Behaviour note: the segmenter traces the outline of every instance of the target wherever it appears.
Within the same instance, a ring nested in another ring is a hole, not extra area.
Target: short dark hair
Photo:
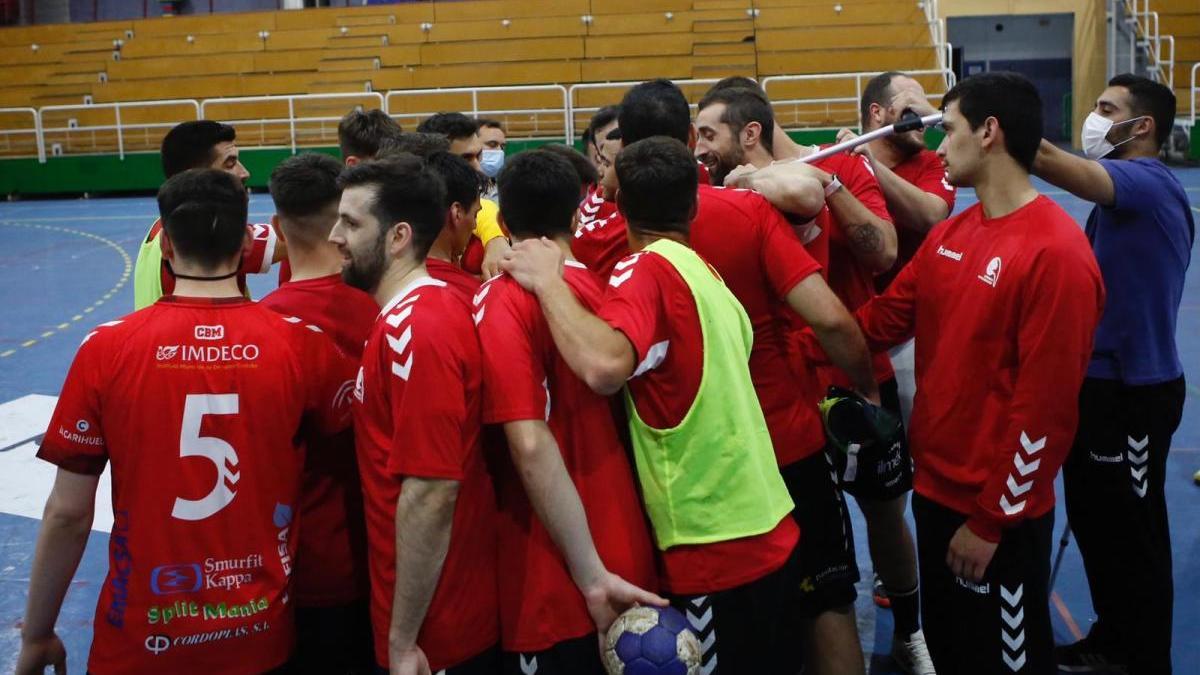
[[[269,188],[277,213],[287,218],[302,218],[322,209],[339,199],[341,191],[336,183],[343,166],[331,156],[322,153],[310,152],[287,158],[275,167],[269,179]]]
[[[510,232],[519,237],[559,237],[571,234],[571,225],[579,204],[580,187],[578,174],[567,159],[552,151],[536,150],[517,154],[505,166],[498,176],[497,183],[500,196],[500,212]]]
[[[737,87],[750,89],[758,91],[766,99],[765,93],[758,82],[752,78],[744,76],[730,76],[721,79],[716,83],[711,86],[707,93],[711,93],[718,90]]]
[[[501,122],[494,119],[486,118],[477,118],[477,129],[482,128],[491,128],[500,129],[502,132],[505,131],[504,127]]]
[[[405,154],[386,160],[373,160],[344,168],[337,181],[343,190],[355,187],[371,187],[374,192],[371,211],[385,231],[400,222],[407,222],[413,229],[413,249],[419,259],[424,259],[445,225],[445,184],[438,174],[425,166],[423,160],[413,155]]]
[[[347,113],[340,121],[338,127],[339,146],[343,159],[352,156],[367,160],[375,156],[383,139],[402,133],[402,127],[384,111],[378,109],[366,110],[356,109]]]
[[[448,210],[454,203],[458,203],[465,209],[469,209],[479,198],[484,186],[481,174],[460,156],[446,151],[432,152],[425,160],[426,165],[439,175],[445,184],[446,192],[444,205]]]
[[[582,134],[581,139],[585,146],[598,144],[595,135],[596,131],[601,128],[610,124],[619,117],[620,105],[608,105],[601,108],[594,113]]]
[[[760,123],[763,146],[768,152],[772,152],[775,120],[771,106],[760,93],[745,87],[728,87],[715,90],[710,89],[700,101],[698,109],[702,110],[716,103],[723,103],[726,107],[720,118],[720,122],[729,125],[735,137],[748,123],[755,122]]]
[[[1132,111],[1139,116],[1147,115],[1153,118],[1155,123],[1155,141],[1160,148],[1168,139],[1174,124],[1177,107],[1177,98],[1169,87],[1144,77],[1126,73],[1117,75],[1108,82],[1109,87],[1123,87],[1129,91]]]
[[[213,161],[213,147],[222,142],[234,142],[236,138],[236,131],[232,126],[211,120],[196,120],[181,123],[172,128],[164,137],[160,149],[160,155],[163,171],[166,178],[170,178],[188,169],[205,168]]]
[[[421,122],[417,128],[417,132],[434,133],[443,135],[451,141],[469,137],[477,133],[479,125],[477,121],[460,112],[440,112]]]
[[[683,92],[671,81],[661,78],[641,83],[630,89],[623,98],[618,117],[624,143],[628,145],[653,136],[666,136],[687,143],[691,121],[691,112]]]
[[[629,226],[636,230],[688,234],[697,203],[698,175],[696,161],[686,145],[672,137],[658,136],[637,141],[625,147],[617,156],[614,165],[618,182],[617,203]]]
[[[423,158],[440,151],[448,151],[450,147],[450,142],[443,134],[418,132],[404,132],[384,139],[381,143],[375,158],[382,159],[393,157],[402,153],[409,153]]]
[[[1024,76],[1017,73],[996,71],[983,73],[965,78],[943,96],[943,110],[951,103],[957,101],[960,112],[968,122],[972,130],[978,129],[988,117],[995,117],[1004,133],[1006,152],[1027,171],[1031,170],[1043,133],[1042,101],[1035,86]]]
[[[860,119],[864,125],[869,116],[871,105],[875,104],[885,107],[890,103],[891,84],[894,79],[905,74],[899,71],[887,71],[871,78],[864,88],[860,100]]]
[[[320,218],[332,207],[336,208],[342,191],[336,183],[343,165],[327,154],[313,152],[300,154],[286,159],[272,170],[269,182],[269,190],[290,246],[310,248],[326,239],[333,224],[329,218]]]
[[[162,224],[178,257],[209,271],[240,256],[246,234],[248,203],[245,187],[233,175],[221,170],[206,168],[187,169],[172,176],[158,189],[157,200]]]
[[[598,182],[599,177],[595,167],[584,155],[573,148],[562,144],[550,143],[540,147],[539,150],[554,153],[567,159],[575,170],[579,178],[581,190]]]
[[[623,136],[622,132],[619,126],[610,130],[605,136],[605,140],[622,140]]]

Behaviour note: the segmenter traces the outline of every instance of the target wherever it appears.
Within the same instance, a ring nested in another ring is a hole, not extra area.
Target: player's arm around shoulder
[[[1116,192],[1113,178],[1100,162],[1080,157],[1066,151],[1043,139],[1036,154],[1032,173],[1052,184],[1063,189],[1084,200],[1106,207],[1112,206],[1115,202]]]

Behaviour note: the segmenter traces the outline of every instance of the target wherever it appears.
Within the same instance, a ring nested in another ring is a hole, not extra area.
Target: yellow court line
[[[44,339],[52,337],[58,332],[65,331],[70,328],[72,322],[78,322],[82,320],[85,314],[89,314],[102,305],[122,288],[128,280],[133,266],[133,262],[128,253],[117,243],[107,238],[87,232],[71,228],[22,222],[0,221],[0,226],[16,227],[61,232],[80,236],[98,241],[118,252],[123,262],[123,271],[118,281],[98,300],[82,310],[82,313],[72,316],[70,322],[63,322],[58,324],[52,329],[41,333],[40,338]],[[20,348],[28,348],[38,343],[39,338],[33,338],[20,343]],[[17,349],[9,349],[0,353],[0,358],[7,358],[17,353]]]

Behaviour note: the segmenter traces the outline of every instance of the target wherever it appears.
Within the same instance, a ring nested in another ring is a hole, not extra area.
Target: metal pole
[[[861,135],[841,143],[836,144],[825,149],[793,161],[812,163],[843,152],[848,151],[877,139],[900,133],[934,126],[940,123],[943,117],[942,113],[938,113],[924,117],[918,117],[911,113],[902,117],[900,122]]]
[[[295,125],[294,102],[294,97],[288,96],[289,123],[289,127],[291,139],[291,152],[294,156],[297,151],[297,147]]]
[[[121,115],[120,113],[121,107],[119,103],[114,106],[116,122],[117,140],[118,143],[119,157],[122,161],[124,158],[124,152],[122,128]]]
[[[34,111],[35,136],[39,163],[46,164],[46,155],[44,134],[42,128],[41,113],[40,109]]]
[[[1059,549],[1050,576],[1049,589],[1052,591],[1067,547],[1069,543],[1072,531],[1069,521],[1065,527],[1059,543]]]

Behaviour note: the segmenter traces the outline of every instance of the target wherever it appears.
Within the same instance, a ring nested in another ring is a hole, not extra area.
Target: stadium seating
[[[1175,42],[1175,62],[1173,87],[1177,96],[1179,117],[1190,116],[1192,93],[1190,89],[1190,75],[1192,67],[1200,60],[1200,3],[1195,0],[1150,0],[1150,10],[1160,13],[1160,33],[1167,35],[1173,35]],[[1200,108],[1200,100],[1196,104]]]
[[[757,77],[872,70],[884,67],[912,70],[937,67],[924,14],[917,4],[868,0],[835,5],[821,0],[528,0],[463,0],[251,13],[186,16],[134,21],[0,29],[0,107],[95,104],[164,99],[196,99],[465,87],[631,81],[656,75],[681,80],[742,75]],[[390,110],[411,126],[417,116],[442,108],[478,111],[530,110],[502,116],[512,135],[562,137],[562,93],[519,91],[441,101],[427,95],[392,97]],[[261,142],[289,143],[289,125],[267,121],[288,115],[285,102],[240,103],[234,115],[207,115],[241,120],[239,136]],[[819,114],[793,106],[781,116],[788,125],[842,125],[856,122],[854,105],[818,105]],[[114,130],[56,131],[65,151],[110,151],[118,146]],[[785,97],[855,97],[853,80],[776,84]],[[47,116],[46,128],[105,126],[115,122],[112,106]],[[168,123],[184,108],[122,108],[122,122]],[[336,127],[323,119],[299,122],[295,129],[305,142],[329,143]],[[620,87],[578,92],[577,105],[594,107],[620,98]],[[352,99],[306,102],[306,116],[335,117]],[[144,130],[126,131],[124,150],[153,149],[158,134]],[[22,124],[20,116],[0,115],[0,130]],[[935,78],[926,78],[933,91],[943,89]],[[695,101],[704,87],[688,92]],[[574,122],[585,123],[586,109]]]

